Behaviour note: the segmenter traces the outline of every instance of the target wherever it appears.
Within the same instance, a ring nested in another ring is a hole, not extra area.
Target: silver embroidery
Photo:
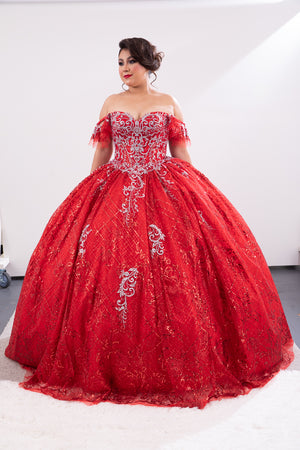
[[[135,294],[135,290],[136,280],[138,274],[138,270],[135,268],[131,268],[127,271],[122,271],[119,278],[122,278],[118,292],[120,294],[120,298],[117,302],[116,310],[120,312],[120,319],[122,323],[124,328],[126,323],[127,317],[127,297],[131,297]]]
[[[203,213],[199,210],[196,212],[198,212],[202,220],[202,222],[206,224],[208,228],[213,229],[215,229],[209,225],[203,217]]]
[[[165,165],[166,166],[162,166],[159,172],[157,172],[160,178],[160,181],[164,190],[168,195],[170,197],[175,200],[177,196],[172,193],[172,185],[174,185],[174,183],[170,177],[170,171],[169,173],[166,167],[167,162],[168,163],[173,164],[173,160],[174,158],[167,156],[166,157],[164,161]],[[175,187],[175,191],[173,190],[174,194],[176,192],[177,194],[177,190]]]
[[[183,175],[187,178],[189,178],[189,175],[187,171],[185,170],[184,169],[181,164],[179,164],[176,160],[172,160],[172,163],[179,168],[180,171],[182,175]]]
[[[151,252],[152,256],[156,253],[159,255],[163,255],[164,251],[164,246],[162,241],[164,241],[165,237],[165,236],[162,232],[155,224],[150,224],[152,225],[149,225],[150,230],[148,232],[149,239],[152,243],[152,247]]]
[[[161,112],[148,113],[138,120],[136,120],[128,113],[116,111],[110,114],[113,133],[113,138],[115,145],[115,158],[112,162],[114,166],[123,172],[127,172],[131,183],[123,187],[123,191],[125,200],[120,211],[124,214],[127,222],[138,210],[138,199],[145,197],[145,186],[144,175],[151,171],[159,171],[166,157],[166,151],[168,139],[168,128],[165,123],[169,120],[169,114]]]
[[[86,251],[84,247],[86,239],[87,239],[88,235],[92,230],[88,230],[89,226],[90,227],[89,223],[88,225],[86,225],[82,231],[79,241],[79,255],[80,253],[82,257],[85,252]]]
[[[125,214],[126,221],[127,223],[130,217],[130,213],[138,211],[138,204],[137,199],[145,197],[145,193],[143,189],[145,184],[143,180],[142,174],[132,172],[131,174],[128,170],[131,183],[129,186],[123,186],[123,192],[125,196],[125,201],[122,205],[122,209],[120,211]]]

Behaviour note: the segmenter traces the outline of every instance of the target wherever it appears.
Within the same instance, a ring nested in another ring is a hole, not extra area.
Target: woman
[[[107,97],[91,139],[92,144],[97,145],[90,175],[79,184],[53,214],[30,260],[24,280],[6,355],[31,369],[31,375],[21,386],[66,400],[79,400],[92,403],[105,401],[202,408],[212,399],[245,394],[252,388],[262,386],[279,370],[287,367],[293,359],[292,340],[276,288],[261,250],[244,220],[224,195],[201,173],[192,166],[187,149],[189,139],[179,106],[173,98],[154,89],[149,82],[149,75],[160,67],[162,56],[149,42],[140,37],[120,41],[119,72],[127,91]],[[168,142],[172,156],[165,156]],[[115,157],[110,161],[114,143]]]

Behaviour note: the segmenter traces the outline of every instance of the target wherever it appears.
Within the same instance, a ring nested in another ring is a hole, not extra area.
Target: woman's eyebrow
[[[134,57],[130,56],[126,59],[128,60]],[[121,58],[119,58],[119,61],[123,61],[123,59]]]

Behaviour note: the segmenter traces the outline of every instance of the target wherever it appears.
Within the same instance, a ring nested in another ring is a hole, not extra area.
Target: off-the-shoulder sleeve
[[[189,145],[191,142],[186,128],[185,123],[178,119],[174,116],[170,116],[169,127],[169,140],[170,144],[174,145],[187,144]]]
[[[95,127],[92,135],[89,142],[89,145],[96,146],[98,142],[105,144],[110,144],[112,139],[112,132],[110,120],[110,119],[108,115],[103,118],[99,120]]]

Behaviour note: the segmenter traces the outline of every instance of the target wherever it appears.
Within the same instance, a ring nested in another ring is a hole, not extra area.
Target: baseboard
[[[269,266],[268,265],[269,269],[274,270],[281,269],[296,270],[300,270],[300,265],[286,265],[284,266]]]
[[[268,266],[270,270],[280,270],[284,269],[293,270],[300,270],[300,265],[285,265],[281,266]],[[14,280],[23,280],[24,278],[24,276],[12,276],[11,279]]]

